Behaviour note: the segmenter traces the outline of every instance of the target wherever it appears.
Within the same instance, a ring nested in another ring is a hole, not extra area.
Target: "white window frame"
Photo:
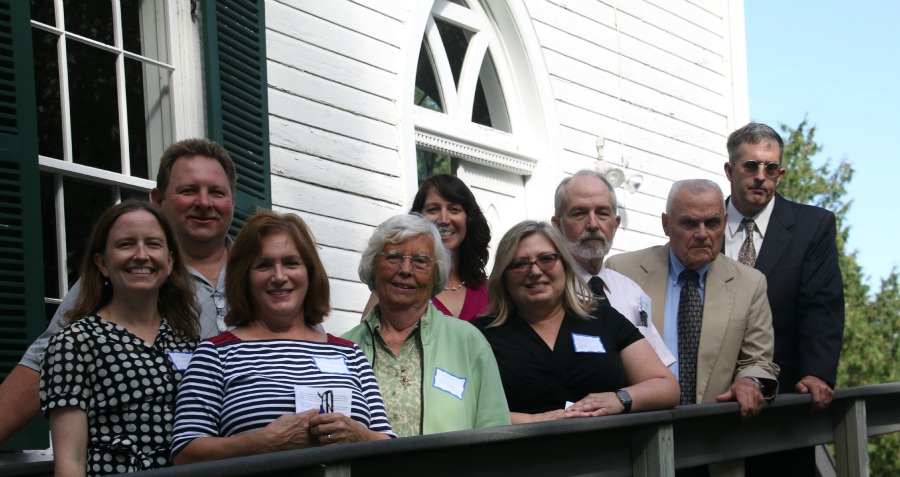
[[[121,187],[149,192],[155,185],[155,180],[131,176],[127,107],[124,88],[117,88],[120,140],[121,174],[75,163],[73,159],[71,127],[71,114],[68,81],[67,42],[76,41],[116,55],[115,66],[117,85],[125,84],[125,58],[136,60],[147,66],[143,75],[145,96],[144,110],[153,112],[152,116],[145,118],[148,136],[162,139],[158,141],[148,141],[149,175],[154,179],[164,147],[181,137],[202,136],[205,131],[201,74],[200,27],[188,2],[141,1],[141,39],[144,55],[138,55],[124,50],[122,37],[120,0],[112,0],[113,46],[59,28],[64,22],[63,0],[54,0],[55,26],[31,20],[32,27],[58,36],[57,50],[60,84],[60,110],[62,118],[62,158],[38,156],[40,172],[52,174],[54,181],[54,207],[56,218],[57,276],[58,296],[63,297],[68,291],[66,229],[63,178],[71,178],[112,186],[113,200],[117,204],[121,199]],[[168,102],[145,94],[162,89],[167,81],[169,90]],[[59,299],[45,297],[45,303],[59,303]],[[160,74],[169,75],[167,80],[160,78]]]
[[[516,82],[507,63],[500,40],[495,33],[487,13],[478,1],[470,0],[467,8],[446,0],[434,0],[425,27],[425,37],[433,62],[435,75],[442,93],[443,113],[417,106],[412,110],[415,127],[415,142],[418,148],[450,155],[493,168],[528,176],[534,172],[538,159],[518,121],[524,113],[516,100],[519,96]],[[503,98],[506,118],[497,117],[511,133],[471,122],[472,110],[477,83],[488,53],[491,58],[498,83],[482,82],[487,100]],[[438,33],[434,17],[472,32],[457,87],[454,81],[445,49]]]

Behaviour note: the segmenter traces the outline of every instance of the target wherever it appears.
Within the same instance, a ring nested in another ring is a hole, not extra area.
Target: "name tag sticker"
[[[458,377],[439,368],[436,367],[433,382],[434,387],[450,394],[461,400],[463,399],[466,382],[466,378]]]
[[[193,353],[191,352],[185,352],[167,351],[168,354],[171,360],[175,367],[177,371],[182,371],[186,370],[192,357]]]
[[[336,374],[350,374],[349,370],[343,357],[325,357],[313,356],[312,358],[319,371],[323,373]]]
[[[584,335],[576,333],[572,333],[572,335],[575,351],[579,353],[606,353],[605,348],[599,336]]]

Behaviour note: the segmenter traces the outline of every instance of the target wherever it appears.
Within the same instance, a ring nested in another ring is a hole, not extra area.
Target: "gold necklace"
[[[446,292],[447,291],[454,292],[456,291],[465,285],[465,283],[463,280],[458,286],[454,287],[445,287]]]

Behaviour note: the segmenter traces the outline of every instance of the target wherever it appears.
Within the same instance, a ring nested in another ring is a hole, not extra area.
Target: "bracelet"
[[[758,385],[760,389],[760,391],[765,397],[765,386],[759,378],[752,376],[745,377],[749,379]]]

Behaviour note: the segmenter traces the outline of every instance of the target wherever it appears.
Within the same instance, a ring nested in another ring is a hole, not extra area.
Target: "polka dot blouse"
[[[192,352],[197,344],[177,333],[163,320],[152,346],[120,326],[93,315],[74,322],[51,338],[42,363],[40,390],[42,412],[47,416],[56,408],[77,407],[86,412],[88,423],[87,475],[105,475],[157,468],[170,465],[169,456],[175,397],[185,363],[177,361],[178,356],[169,353]]]

